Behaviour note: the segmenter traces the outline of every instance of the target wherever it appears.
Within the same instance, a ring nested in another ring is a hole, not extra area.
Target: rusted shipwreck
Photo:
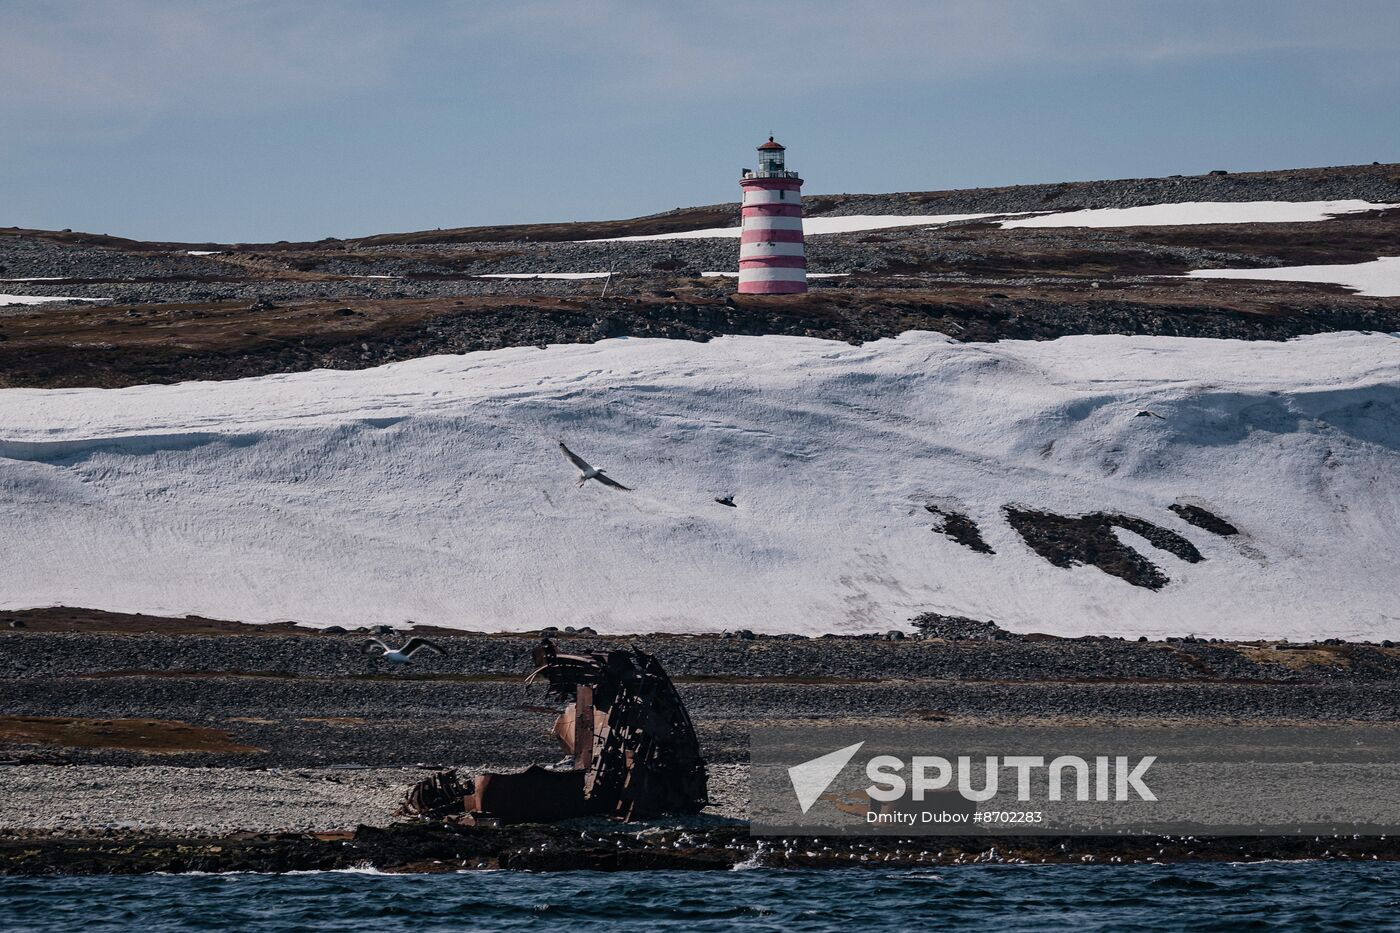
[[[455,771],[440,772],[412,787],[402,812],[477,825],[554,821],[588,815],[604,815],[626,820],[641,820],[663,815],[696,813],[708,803],[706,766],[691,719],[669,676],[655,657],[636,648],[578,655],[561,654],[548,638],[533,650],[534,667],[526,686],[544,684],[548,697],[567,703],[552,728],[568,759],[553,767],[534,765],[518,773],[483,772],[462,780]]]

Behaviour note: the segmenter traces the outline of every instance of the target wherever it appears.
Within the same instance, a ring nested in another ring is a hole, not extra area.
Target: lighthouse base
[[[743,294],[762,294],[795,293],[807,292],[808,288],[806,281],[752,281],[752,282],[739,282],[737,292]]]

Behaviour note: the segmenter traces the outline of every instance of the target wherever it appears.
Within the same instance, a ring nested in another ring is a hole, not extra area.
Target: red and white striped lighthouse
[[[798,174],[785,169],[785,148],[771,137],[758,148],[758,171],[744,170],[741,180],[743,192],[741,242],[738,287],[739,293],[793,293],[807,291],[800,191],[802,180]]]

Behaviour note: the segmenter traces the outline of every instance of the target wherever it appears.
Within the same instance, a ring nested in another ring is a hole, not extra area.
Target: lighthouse
[[[760,294],[805,292],[807,288],[800,193],[802,180],[796,172],[785,170],[785,148],[771,137],[758,148],[758,171],[744,169],[741,179],[743,197],[738,292]]]

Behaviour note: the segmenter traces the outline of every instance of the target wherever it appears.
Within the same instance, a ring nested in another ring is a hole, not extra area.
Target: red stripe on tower
[[[785,168],[785,149],[771,137],[758,148],[759,165],[757,171],[744,170],[741,180],[743,192],[741,247],[739,266],[738,292],[764,294],[805,292],[807,288],[800,199],[801,177]]]

